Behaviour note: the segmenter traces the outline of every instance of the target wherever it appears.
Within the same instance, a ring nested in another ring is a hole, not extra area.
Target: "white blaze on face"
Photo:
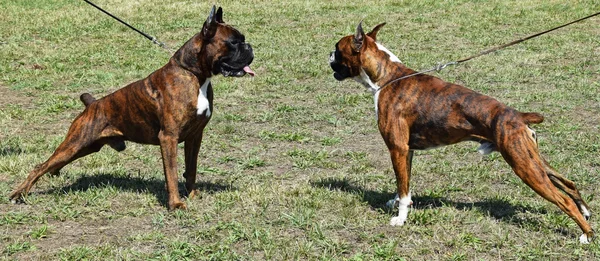
[[[210,106],[209,99],[208,101],[207,93],[208,87],[210,83],[210,78],[207,78],[200,88],[197,101],[197,115],[201,115],[205,113],[205,116],[208,117],[211,115]]]

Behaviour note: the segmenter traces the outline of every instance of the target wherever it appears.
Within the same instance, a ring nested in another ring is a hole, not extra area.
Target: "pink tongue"
[[[244,72],[245,72],[252,76],[255,76],[255,72],[248,66],[246,66],[243,68]]]

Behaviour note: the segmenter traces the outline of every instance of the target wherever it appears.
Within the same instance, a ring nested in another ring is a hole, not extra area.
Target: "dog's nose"
[[[252,51],[252,48],[250,44],[246,43],[244,46],[244,49],[250,51]]]

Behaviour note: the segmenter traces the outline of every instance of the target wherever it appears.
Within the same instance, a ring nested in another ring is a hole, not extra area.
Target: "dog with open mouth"
[[[167,64],[143,79],[132,83],[98,100],[85,92],[80,98],[86,107],[73,121],[64,140],[46,162],[36,166],[28,175],[25,181],[11,193],[10,198],[13,202],[20,201],[42,175],[46,173],[58,174],[61,169],[70,162],[100,150],[106,144],[118,151],[125,150],[125,141],[147,144],[160,145],[164,169],[169,209],[185,209],[186,205],[181,199],[178,191],[177,158],[177,144],[184,141],[185,165],[184,179],[188,198],[193,198],[198,192],[196,188],[197,160],[204,130],[212,115],[213,105],[213,91],[210,79],[218,74],[228,77],[240,77],[247,74],[254,76],[254,71],[249,67],[254,57],[251,45],[246,42],[243,34],[223,21],[223,10],[213,6],[210,13],[201,30],[176,51]]]
[[[434,76],[424,74],[398,79],[416,72],[408,68],[393,54],[377,41],[377,33],[385,24],[380,24],[368,33],[363,32],[362,21],[358,26],[355,33],[344,37],[336,43],[335,49],[330,55],[329,62],[336,80],[354,79],[372,91],[374,95],[375,109],[379,130],[388,148],[396,178],[398,194],[391,205],[398,207],[398,214],[389,221],[392,226],[402,226],[407,219],[409,205],[412,204],[409,186],[413,150],[423,150],[453,144],[464,141],[474,141],[480,143],[479,152],[485,155],[498,150],[520,179],[541,196],[556,205],[576,222],[584,233],[579,238],[581,243],[589,243],[593,238],[594,232],[587,221],[591,215],[588,206],[581,196],[574,183],[563,176],[551,167],[539,154],[536,135],[529,125],[543,122],[543,116],[537,113],[523,113],[509,107],[490,97],[456,84],[446,82]]]

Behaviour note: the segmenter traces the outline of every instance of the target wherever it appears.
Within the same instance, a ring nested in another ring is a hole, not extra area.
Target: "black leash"
[[[378,91],[390,84],[410,77],[434,71],[438,72],[450,65],[456,65],[487,54],[491,53],[510,46],[520,43],[525,41],[542,35],[553,31],[567,26],[590,18],[595,16],[600,15],[600,11],[596,13],[559,26],[553,28],[548,30],[525,37],[493,48],[484,51],[466,58],[451,62],[443,64],[439,64],[432,68],[407,75],[400,77],[389,82],[385,84],[375,91]]]
[[[153,42],[153,43],[158,45],[160,47],[172,53],[174,53],[171,49],[167,47],[165,43],[161,42],[160,42],[153,36],[151,36],[141,31],[125,22],[119,18],[106,11],[93,3],[87,0],[83,0],[87,3],[113,18],[126,26],[142,35],[146,38]]]

